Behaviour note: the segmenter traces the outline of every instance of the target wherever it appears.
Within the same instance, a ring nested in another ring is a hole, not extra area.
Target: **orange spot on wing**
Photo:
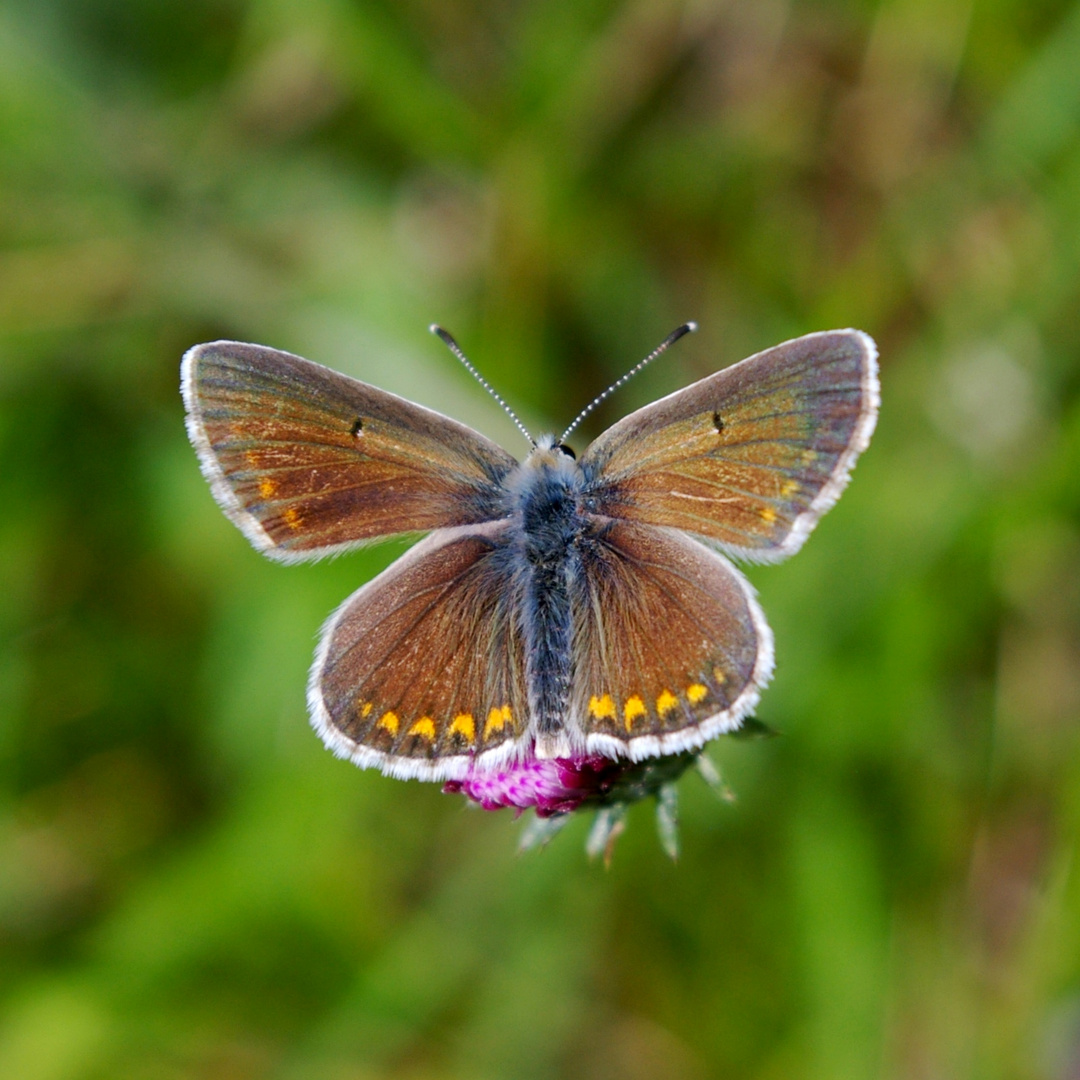
[[[435,736],[435,726],[433,720],[429,717],[424,716],[417,720],[410,728],[408,732],[409,735],[420,736],[429,740],[434,740]]]
[[[296,508],[290,507],[283,512],[283,519],[287,526],[292,529],[299,529],[303,523],[302,516]]]
[[[472,715],[463,713],[456,716],[453,721],[449,730],[451,736],[457,734],[463,736],[466,741],[471,744],[475,741],[476,734],[475,729],[475,722]]]
[[[699,704],[708,694],[708,689],[704,684],[696,683],[687,687],[686,692],[687,697],[691,704]]]
[[[771,524],[775,522],[777,517],[776,511],[770,506],[765,506],[760,509],[759,514],[762,520],[767,524]]]
[[[663,718],[675,708],[678,704],[678,699],[669,691],[664,689],[657,698],[656,703],[657,713]]]
[[[276,485],[270,478],[264,478],[260,480],[258,489],[261,497],[264,499],[270,499],[276,492]]]
[[[377,723],[377,727],[387,730],[391,735],[396,735],[399,729],[399,718],[393,711],[388,711],[382,715]]]
[[[511,723],[512,719],[511,711],[509,705],[505,705],[500,708],[494,708],[490,710],[484,729],[484,734],[485,738],[493,732],[502,730],[506,726]]]
[[[644,702],[640,696],[634,695],[627,699],[624,705],[624,720],[626,731],[630,732],[633,726],[634,720],[648,714]]]
[[[592,696],[589,702],[589,711],[592,716],[597,719],[601,719],[606,718],[614,720],[616,715],[615,703],[609,694],[605,694],[600,697]]]
[[[361,718],[366,718],[371,713],[373,706],[371,702],[364,702],[359,711]]]
[[[787,498],[796,493],[800,490],[800,486],[797,481],[789,479],[783,485],[780,492],[781,497]]]
[[[727,680],[727,676],[720,667],[714,667],[713,672],[714,678],[718,686],[722,686]]]

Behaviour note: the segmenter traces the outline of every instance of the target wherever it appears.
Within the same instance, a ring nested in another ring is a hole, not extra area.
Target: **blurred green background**
[[[1031,1078],[1080,1077],[1080,741],[1080,2],[1024,0],[1,0],[0,22],[0,1077],[10,1080],[281,1078],[285,1080]],[[777,635],[778,673],[758,712],[783,737],[712,748],[739,801],[722,804],[695,775],[681,782],[683,859],[663,857],[647,805],[635,806],[609,871],[583,856],[584,817],[541,853],[518,858],[513,816],[470,811],[433,785],[397,782],[332,759],[308,728],[302,694],[317,628],[336,603],[403,550],[392,543],[324,565],[284,567],[259,558],[214,505],[183,431],[177,363],[190,344],[224,336],[286,348],[444,410],[522,452],[523,440],[425,328],[442,321],[534,430],[561,425],[686,318],[702,328],[603,407],[585,435],[656,396],[797,333],[857,325],[882,348],[884,405],[878,431],[845,496],[791,563],[750,570]]]

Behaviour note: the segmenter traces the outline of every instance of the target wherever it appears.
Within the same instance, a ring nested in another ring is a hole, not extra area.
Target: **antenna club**
[[[452,353],[466,369],[500,406],[522,434],[532,446],[536,447],[536,442],[513,411],[477,370],[467,358],[451,334],[434,322],[429,327],[429,331],[440,338]]]
[[[647,356],[594,399],[586,408],[582,410],[560,437],[558,441],[562,443],[597,406],[609,397],[612,393],[662,354],[683,336],[696,330],[697,324],[691,321],[681,325],[670,334]]]

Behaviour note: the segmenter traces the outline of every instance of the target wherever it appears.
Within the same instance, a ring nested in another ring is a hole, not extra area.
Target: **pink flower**
[[[471,771],[465,778],[444,783],[443,792],[463,794],[486,810],[535,808],[536,818],[524,832],[519,845],[523,849],[547,843],[569,819],[571,813],[581,808],[598,810],[585,846],[591,857],[603,853],[609,860],[613,845],[622,829],[627,805],[651,795],[657,802],[657,824],[662,846],[674,860],[677,855],[677,798],[674,782],[690,765],[696,765],[704,777],[725,799],[730,797],[711,761],[699,752],[694,751],[636,762],[593,755],[576,758],[552,759],[528,758],[492,769]]]
[[[609,791],[622,774],[628,764],[599,756],[589,756],[573,759],[542,759],[530,758],[488,771],[474,771],[462,780],[448,781],[442,790],[447,793],[462,793],[489,811],[514,806],[520,811],[535,806],[537,817],[544,817],[571,812],[587,801],[597,801]]]

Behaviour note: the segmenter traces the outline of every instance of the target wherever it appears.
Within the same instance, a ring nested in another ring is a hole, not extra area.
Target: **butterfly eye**
[[[573,460],[576,460],[576,453],[567,445],[560,443],[556,444],[555,448]]]

